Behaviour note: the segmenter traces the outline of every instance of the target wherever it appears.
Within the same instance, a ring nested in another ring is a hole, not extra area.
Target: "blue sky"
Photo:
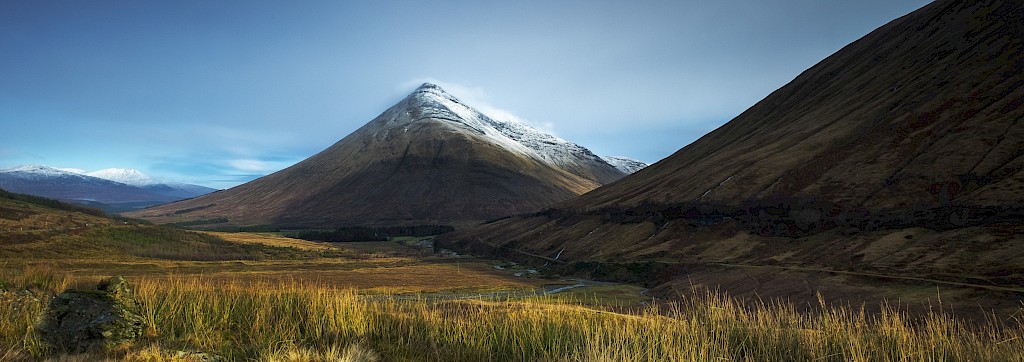
[[[625,155],[648,162],[656,162],[731,119],[823,58],[880,26],[928,3],[920,0],[640,1],[447,1],[94,1],[4,0],[0,8],[0,168],[30,163],[95,170],[110,167],[136,168],[157,178],[227,188],[294,164],[340,140],[429,79],[467,102],[487,112],[511,115],[605,155]]]

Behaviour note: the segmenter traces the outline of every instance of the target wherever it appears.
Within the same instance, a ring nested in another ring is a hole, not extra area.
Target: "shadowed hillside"
[[[619,182],[567,203],[559,208],[592,208],[612,205],[633,206],[646,201],[668,203],[719,202],[734,205],[750,200],[793,196],[820,199],[846,206],[863,206],[872,210],[924,205],[935,206],[953,203],[1000,205],[1024,195],[1024,157],[1024,125],[1019,122],[1024,113],[1024,66],[1023,55],[1024,14],[1018,1],[939,1],[884,26],[830,56],[731,121],[665,159]]]
[[[716,285],[741,294],[813,299],[815,289],[856,300],[901,296],[919,300],[937,285],[956,290],[949,300],[975,300],[972,290],[984,291],[985,305],[1018,305],[1024,248],[1021,230],[1024,195],[1024,106],[1024,5],[1014,1],[938,1],[882,27],[828,57],[733,120],[663,160],[619,181],[539,213],[502,220],[444,238],[449,246],[545,262],[600,277],[640,280],[667,292],[687,289],[689,283]]]

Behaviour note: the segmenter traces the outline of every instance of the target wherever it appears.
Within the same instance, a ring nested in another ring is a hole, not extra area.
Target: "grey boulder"
[[[41,320],[38,330],[43,341],[56,350],[75,353],[96,350],[109,350],[121,345],[129,344],[141,337],[146,325],[145,320],[140,313],[140,307],[127,282],[120,275],[100,283],[96,290],[80,290],[68,289],[52,299],[47,311]]]

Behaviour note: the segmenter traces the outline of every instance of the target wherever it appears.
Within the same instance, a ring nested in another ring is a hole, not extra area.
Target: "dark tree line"
[[[110,217],[101,210],[94,208],[66,203],[56,200],[38,196],[13,193],[0,189],[0,198],[23,202],[52,209],[75,212],[104,217]]]
[[[646,203],[633,207],[609,207],[587,210],[548,209],[531,215],[553,219],[568,225],[587,217],[600,216],[602,221],[623,224],[649,222],[661,225],[673,220],[684,220],[697,225],[712,225],[728,220],[734,220],[751,232],[766,236],[800,237],[834,229],[849,234],[877,230],[921,227],[936,230],[943,230],[1005,222],[1024,222],[1024,205],[1019,204],[994,206],[956,205],[917,205],[897,209],[873,210],[836,204],[820,200],[803,198],[777,198],[747,201],[737,206],[705,203],[683,204],[668,204]]]
[[[343,227],[331,230],[299,230],[286,234],[287,236],[312,241],[339,242],[370,241],[386,241],[389,237],[406,236],[411,236],[420,237],[437,235],[449,232],[454,231],[454,227],[446,225],[418,225],[414,226],[376,227]]]
[[[186,227],[204,225],[218,224],[223,223],[227,223],[229,220],[223,217],[218,218],[204,219],[189,221],[178,222],[165,224],[169,226],[182,227]]]

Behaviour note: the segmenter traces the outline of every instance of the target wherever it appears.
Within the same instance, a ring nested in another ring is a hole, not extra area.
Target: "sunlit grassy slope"
[[[441,258],[423,258],[419,250],[394,244],[368,243],[325,244],[261,234],[202,233],[143,224],[130,220],[119,220],[18,200],[0,197],[0,270],[15,274],[23,270],[41,267],[69,273],[77,281],[92,283],[110,275],[122,275],[134,280],[141,278],[162,279],[199,274],[210,280],[231,281],[314,281],[338,287],[414,292],[466,289],[522,288],[538,284],[508,275],[494,273],[486,263],[474,260],[456,260]]]

